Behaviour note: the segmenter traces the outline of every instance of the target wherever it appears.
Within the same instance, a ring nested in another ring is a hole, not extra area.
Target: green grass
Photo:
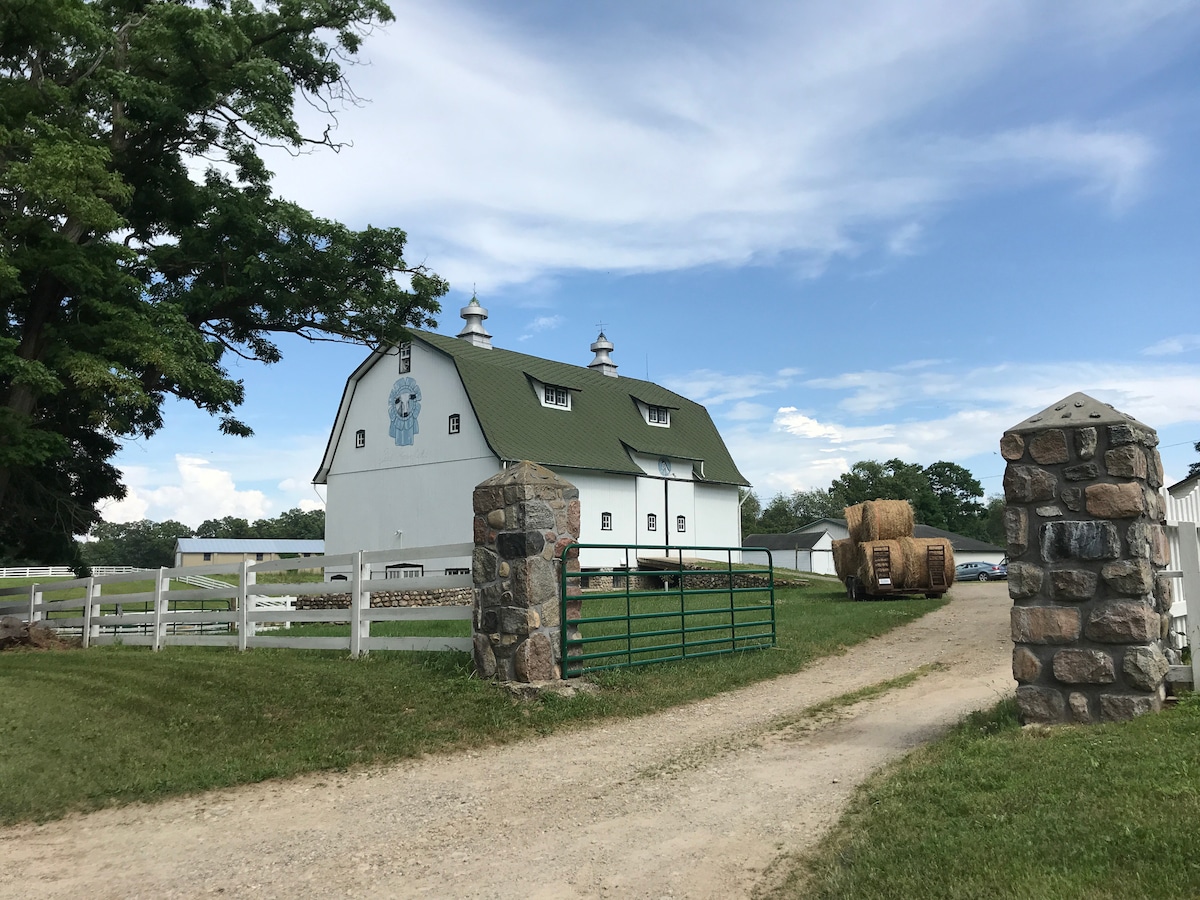
[[[1190,697],[1163,713],[1120,724],[1038,730],[1020,729],[1013,700],[972,716],[941,740],[916,751],[862,786],[845,817],[812,855],[794,862],[789,879],[771,898],[1028,898],[1032,900],[1200,897],[1200,858],[1195,854],[1192,822],[1200,818],[1200,698]]]
[[[488,683],[473,678],[468,655],[375,652],[358,661],[336,652],[257,649],[244,654],[224,648],[170,647],[156,654],[144,648],[103,647],[82,651],[0,653],[0,809],[0,823],[51,819],[67,813],[324,769],[336,769],[512,740],[612,717],[640,715],[800,669],[813,661],[911,620],[941,605],[939,601],[915,600],[886,603],[850,603],[841,592],[822,587],[778,591],[778,648],[597,674],[598,692],[517,702]],[[414,635],[416,622],[374,626],[374,634],[394,627]]]

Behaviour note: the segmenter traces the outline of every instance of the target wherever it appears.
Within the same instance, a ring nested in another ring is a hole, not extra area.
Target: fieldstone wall
[[[472,569],[474,581],[474,651],[476,670],[480,676],[506,681],[537,682],[560,677],[560,614],[558,558],[568,545],[579,540],[580,517],[579,490],[539,464],[524,461],[476,486],[473,497],[475,547]],[[566,564],[578,572],[577,555]]]
[[[1024,724],[1123,720],[1161,709],[1168,663],[1163,648],[1169,622],[1170,580],[1159,575],[1169,558],[1160,491],[1163,474],[1155,430],[1084,394],[1074,394],[1004,433],[999,446],[1007,464],[1004,482],[1012,640],[1014,644],[1013,667],[1021,720]]]
[[[427,607],[465,605],[473,603],[474,591],[470,588],[443,588],[439,589],[370,592],[370,607]],[[299,610],[312,609],[350,609],[350,593],[337,593],[320,595],[298,596],[295,601],[295,608]]]

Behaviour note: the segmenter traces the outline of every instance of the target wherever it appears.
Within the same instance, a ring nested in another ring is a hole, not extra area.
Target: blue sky
[[[1200,5],[1193,2],[768,2],[563,3],[445,0],[439,4],[392,3],[398,21],[371,36],[347,78],[363,103],[338,110],[336,138],[349,144],[339,153],[269,156],[281,194],[352,226],[398,226],[409,232],[409,263],[423,262],[452,283],[438,330],[458,333],[458,309],[477,291],[497,346],[583,365],[602,322],[622,374],[650,378],[707,405],[739,466],[764,501],[779,491],[823,487],[859,459],[952,460],[972,470],[989,494],[1000,492],[1002,430],[1074,391],[1083,390],[1158,429],[1168,480],[1184,477],[1200,436],[1200,40]],[[346,376],[365,355],[361,348],[285,341],[285,361],[270,367],[242,364],[254,439],[224,438],[204,415],[174,403],[158,436],[127,443],[119,456],[131,496],[105,510],[111,520],[268,516],[321,501],[312,484]],[[325,124],[305,108],[305,121],[318,133]]]

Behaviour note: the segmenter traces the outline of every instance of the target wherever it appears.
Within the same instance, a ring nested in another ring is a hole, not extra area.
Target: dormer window
[[[559,386],[547,384],[543,386],[543,405],[570,409],[570,394],[567,388]]]
[[[669,427],[670,423],[670,412],[668,408],[664,407],[651,405],[647,407],[647,419],[649,424]]]

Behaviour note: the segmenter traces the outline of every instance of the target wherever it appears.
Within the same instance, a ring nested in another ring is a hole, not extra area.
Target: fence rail
[[[374,551],[302,559],[303,569],[350,566],[350,577],[344,581],[256,584],[259,573],[296,570],[298,560],[217,564],[209,566],[119,572],[0,589],[0,614],[47,624],[61,632],[78,634],[84,646],[119,643],[160,648],[171,645],[229,646],[244,650],[260,647],[347,650],[355,658],[375,650],[469,651],[473,643],[468,635],[372,634],[373,623],[429,623],[471,620],[471,605],[432,607],[371,607],[371,593],[375,590],[397,591],[397,581],[384,579],[387,564],[418,559],[470,557],[472,543],[397,551]],[[405,580],[405,590],[472,587],[470,574]],[[336,609],[296,609],[296,596],[349,594],[349,607]],[[150,591],[119,593],[119,586],[151,579],[154,585]],[[259,632],[282,627],[292,633],[264,635]],[[234,583],[205,576],[235,575]],[[171,581],[188,583],[188,589],[172,589]]]

